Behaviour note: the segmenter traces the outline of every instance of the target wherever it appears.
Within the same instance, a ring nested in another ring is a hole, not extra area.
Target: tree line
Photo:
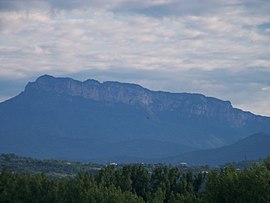
[[[270,158],[268,158],[261,164],[256,164],[249,168],[242,170],[238,170],[233,166],[212,170],[207,173],[203,171],[199,173],[187,172],[182,172],[176,167],[169,167],[165,165],[157,165],[151,170],[141,164],[127,165],[120,167],[111,165],[101,169],[96,173],[85,172],[79,173],[74,177],[51,178],[44,174],[35,174],[11,172],[7,167],[1,171],[0,178],[0,202],[25,202],[29,203],[34,202],[73,202],[116,203],[120,202],[135,203],[140,202],[167,203],[182,202],[186,203],[221,202],[237,202],[242,203],[253,202],[270,202]]]
[[[50,177],[56,177],[73,176],[79,173],[80,172],[88,172],[95,173],[96,171],[104,166],[103,164],[91,163],[85,163],[63,160],[44,160],[36,159],[28,157],[24,157],[18,156],[14,154],[4,154],[4,153],[0,155],[0,171],[4,168],[6,167],[13,171],[15,171],[21,174],[27,172],[32,174],[39,173],[43,173],[49,176]]]

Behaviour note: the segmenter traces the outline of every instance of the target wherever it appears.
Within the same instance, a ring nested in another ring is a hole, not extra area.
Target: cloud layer
[[[232,101],[234,105],[259,114],[270,115],[270,13],[270,2],[265,0],[207,0],[203,1],[195,0],[188,1],[178,0],[102,0],[92,0],[88,1],[78,0],[65,1],[61,0],[29,0],[25,1],[15,0],[0,0],[0,80],[3,85],[0,89],[0,99],[15,95],[15,88],[10,89],[8,84],[16,83],[17,80],[26,81],[42,74],[77,77],[79,79],[94,78],[102,80],[118,80],[128,82],[136,82],[151,88],[179,92],[198,92]]]

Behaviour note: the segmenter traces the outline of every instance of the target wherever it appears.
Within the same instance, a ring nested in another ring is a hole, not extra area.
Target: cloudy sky
[[[39,75],[48,74],[59,76],[70,77],[80,80],[91,78],[102,81],[113,80],[125,82],[138,83],[150,89],[177,92],[197,92],[231,101],[234,106],[258,114],[270,116],[270,0],[86,0],[0,0],[0,102],[16,95],[23,90],[26,83],[35,80]]]

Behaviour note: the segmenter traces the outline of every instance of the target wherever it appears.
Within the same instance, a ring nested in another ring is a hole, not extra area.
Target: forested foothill
[[[74,176],[80,172],[89,172],[93,174],[94,174],[101,168],[105,166],[101,164],[89,163],[85,163],[63,160],[44,160],[27,157],[24,157],[18,156],[14,154],[1,154],[0,157],[0,171],[4,168],[9,168],[11,171],[19,173],[19,174],[26,173],[34,174],[41,173],[45,174],[50,177],[59,177]]]
[[[28,159],[29,163],[34,162],[38,162],[38,160],[27,158],[21,158],[14,155],[4,154],[1,158],[0,191],[0,202],[102,202],[116,202],[151,202],[155,203],[162,202],[185,202],[189,203],[212,202],[257,202],[270,202],[270,158],[265,159],[263,162],[256,163],[243,169],[237,168],[232,165],[219,168],[212,168],[208,171],[188,170],[188,166],[173,166],[158,164],[149,165],[141,164],[130,164],[122,165],[112,164],[105,166],[90,164],[82,164],[74,162],[58,161],[54,161],[59,170],[66,175],[53,175],[45,172],[36,167],[36,173],[33,165],[29,164],[29,172],[18,170],[20,166],[19,164],[16,169],[14,162],[10,170],[7,165],[8,160],[5,160],[5,167],[3,159],[16,159],[19,163]],[[75,171],[67,173],[61,165],[64,164],[70,170],[77,165],[77,173],[75,176]],[[52,161],[41,161],[39,162],[44,164],[54,162]],[[55,174],[61,174],[57,169]]]

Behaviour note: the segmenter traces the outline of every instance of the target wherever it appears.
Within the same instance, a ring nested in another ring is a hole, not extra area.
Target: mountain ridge
[[[185,153],[181,155],[174,157],[169,157],[165,159],[161,160],[161,162],[174,163],[186,162],[190,164],[200,164],[219,165],[231,162],[237,162],[245,160],[254,160],[261,159],[265,158],[270,155],[270,147],[269,149],[270,141],[270,134],[262,133],[256,133],[238,141],[230,145],[212,149],[201,150],[190,152]]]
[[[47,75],[43,75],[34,82],[27,84],[24,92],[39,90],[50,91],[60,94],[67,94],[71,96],[80,96],[84,98],[98,101],[102,100],[110,102],[120,102],[131,105],[139,105],[146,108],[151,111],[153,105],[161,110],[174,110],[181,105],[184,109],[190,109],[190,114],[210,116],[220,109],[219,113],[223,113],[222,117],[225,118],[232,115],[226,115],[231,114],[230,109],[244,113],[240,116],[236,113],[232,116],[237,118],[234,119],[234,124],[240,126],[245,124],[245,120],[250,119],[251,112],[243,111],[232,106],[230,101],[226,101],[196,93],[174,93],[162,91],[153,91],[136,84],[123,83],[112,81],[108,81],[101,83],[99,81],[91,79],[83,82],[69,78],[57,78]],[[186,99],[193,99],[193,103],[196,102],[191,109]],[[209,105],[219,105],[217,109],[209,109]]]
[[[231,144],[254,133],[262,131],[270,134],[270,118],[256,115],[232,107],[230,102],[211,97],[207,97],[201,94],[177,93],[171,93],[159,91],[152,91],[139,85],[116,82],[101,82],[94,80],[79,81],[69,78],[57,78],[47,75],[39,77],[36,81],[27,84],[24,91],[10,100],[0,103],[0,149],[5,153],[13,152],[17,154],[29,156],[33,155],[39,158],[71,158],[75,160],[95,160],[100,159],[105,160],[110,157],[137,157],[137,151],[148,160],[165,157],[173,156],[198,149],[207,149]],[[145,140],[152,140],[152,143]]]

